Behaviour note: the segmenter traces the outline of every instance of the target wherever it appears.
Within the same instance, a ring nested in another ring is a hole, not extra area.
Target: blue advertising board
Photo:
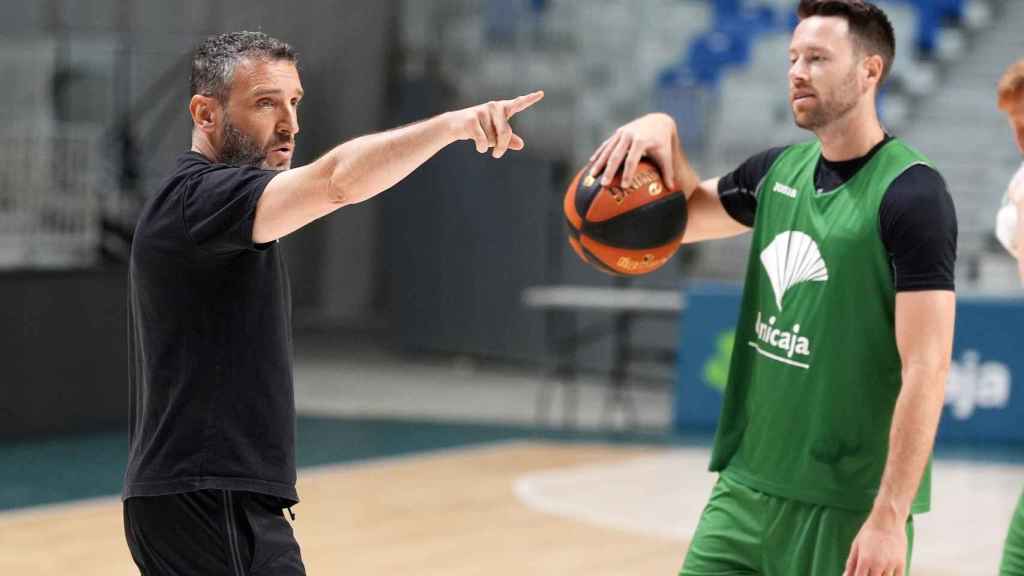
[[[1024,393],[1013,394],[1014,376],[1024,377],[1024,299],[960,296],[958,300],[954,349],[943,413],[938,435],[938,440],[1016,442],[1024,443]],[[741,294],[739,287],[718,285],[690,288],[686,295],[688,306],[681,325],[678,377],[674,402],[674,427],[680,431],[713,430],[716,426],[721,404],[721,392],[726,382]]]

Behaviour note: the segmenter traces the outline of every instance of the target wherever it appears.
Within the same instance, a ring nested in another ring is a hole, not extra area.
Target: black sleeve
[[[757,205],[757,188],[761,181],[768,172],[772,165],[785,149],[785,147],[779,147],[770,149],[750,157],[735,170],[720,178],[718,185],[718,192],[720,200],[727,213],[738,222],[753,228]]]
[[[879,212],[879,220],[881,237],[890,257],[896,291],[955,290],[954,280],[958,229],[954,204],[941,175],[931,167],[916,164],[894,180],[885,194]]]
[[[257,203],[267,184],[278,172],[249,167],[235,167],[224,165],[213,165],[210,169],[193,176],[185,190],[183,215],[187,233],[197,246],[208,252],[223,254],[259,247],[252,241],[252,230]]]

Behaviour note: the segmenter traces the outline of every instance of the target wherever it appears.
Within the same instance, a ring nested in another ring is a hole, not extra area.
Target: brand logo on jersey
[[[760,259],[771,284],[777,309],[782,312],[785,294],[797,285],[808,282],[826,282],[828,278],[828,269],[817,244],[810,236],[802,232],[790,230],[778,234],[761,252]],[[765,323],[760,310],[756,317],[754,330],[758,340],[747,343],[761,355],[778,362],[805,369],[810,368],[811,343],[808,337],[800,335],[800,323],[793,324],[789,329],[776,325],[777,318],[771,315]]]
[[[796,198],[798,191],[795,189],[782,183],[776,182],[773,189],[774,192],[780,193],[791,198]]]
[[[759,341],[747,343],[760,354],[774,360],[805,369],[809,368],[809,363],[799,361],[811,356],[811,344],[808,338],[800,335],[800,324],[795,324],[788,330],[776,326],[776,317],[772,316],[765,323],[759,311],[755,323],[755,332]],[[795,354],[798,359],[793,359]]]
[[[972,417],[978,409],[990,409],[997,410],[1006,408],[1009,403],[1011,391],[1011,371],[1006,364],[995,361],[982,361],[978,350],[969,349],[964,351],[959,360],[951,363],[949,374],[946,385],[945,403],[949,406],[952,416],[958,420],[966,420]]]

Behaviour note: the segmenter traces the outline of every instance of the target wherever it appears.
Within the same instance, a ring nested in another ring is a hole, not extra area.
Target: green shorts
[[[1024,576],[1024,494],[1022,494],[1010,525],[1004,545],[1000,571],[1000,576]]]
[[[842,576],[852,543],[867,516],[867,512],[855,512],[776,497],[749,488],[732,480],[720,477],[704,510],[679,576],[738,576],[745,575],[778,576],[812,575],[817,576]],[[908,552],[905,574],[909,576],[910,559],[913,540],[913,518],[907,522]]]

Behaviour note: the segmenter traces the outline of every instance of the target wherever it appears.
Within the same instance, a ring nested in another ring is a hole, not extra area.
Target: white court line
[[[584,523],[666,539],[684,541],[692,537],[694,518],[698,517],[717,478],[706,471],[710,453],[705,447],[667,450],[664,454],[635,457],[621,462],[586,465],[528,474],[516,479],[514,490],[523,503],[536,510]],[[666,456],[671,456],[671,464],[666,467]]]
[[[707,449],[685,448],[668,450],[660,454],[629,459],[610,464],[585,465],[527,474],[514,481],[515,493],[525,505],[539,511],[582,523],[625,532],[681,541],[690,540],[717,476],[706,471],[710,455]],[[996,573],[1009,520],[1024,486],[1024,465],[1013,465],[940,459],[933,462],[932,511],[915,517],[914,567],[926,573],[955,573],[961,576],[989,576]]]

